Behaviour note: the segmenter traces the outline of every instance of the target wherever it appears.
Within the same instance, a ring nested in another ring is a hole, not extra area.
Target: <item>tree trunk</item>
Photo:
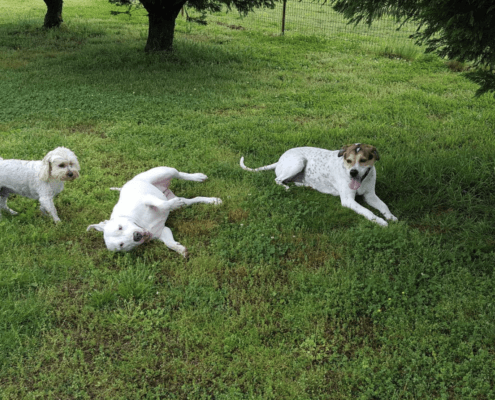
[[[59,27],[63,21],[62,16],[63,0],[44,0],[47,7],[47,12],[45,16],[44,23],[44,28],[48,28]]]
[[[172,4],[168,1],[141,0],[141,2],[148,12],[149,22],[149,32],[147,42],[145,48],[145,52],[171,51],[173,47],[174,34],[175,28],[175,21],[182,7],[186,1],[179,0],[176,4]]]

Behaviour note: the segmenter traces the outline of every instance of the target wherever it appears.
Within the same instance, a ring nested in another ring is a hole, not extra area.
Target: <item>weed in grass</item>
[[[96,309],[100,309],[111,306],[116,302],[117,298],[115,291],[111,290],[96,291],[96,290],[90,294],[90,299],[89,304]],[[126,290],[126,296],[122,296],[125,298],[133,298],[132,294],[130,290]],[[134,287],[138,286],[134,282]],[[132,285],[127,284],[127,288]],[[118,289],[124,289],[123,287]]]
[[[392,45],[387,45],[381,53],[384,56],[393,59],[401,59],[407,61],[413,61],[419,57],[421,53],[421,49],[411,43],[400,44],[396,43]]]
[[[455,60],[450,60],[445,62],[446,66],[452,71],[457,72],[463,72],[468,71],[471,67],[469,64]]]
[[[131,264],[128,259],[127,261],[120,264],[122,268],[117,279],[117,294],[125,300],[140,300],[151,294],[154,288],[154,275],[152,270],[153,266],[146,265],[138,260],[134,260]]]

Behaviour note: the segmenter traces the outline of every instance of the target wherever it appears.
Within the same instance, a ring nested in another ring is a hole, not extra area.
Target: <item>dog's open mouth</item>
[[[142,238],[143,243],[145,243],[151,240],[152,238],[152,234],[150,232],[144,231],[146,232],[142,232],[142,234],[143,240]]]
[[[351,177],[351,182],[349,183],[349,187],[351,190],[355,190],[359,189],[361,185],[364,180],[368,175],[371,169],[372,168],[368,168],[362,177],[361,177],[358,175]]]
[[[349,188],[352,190],[358,190],[361,185],[361,179],[357,178],[352,178],[350,183],[349,184]]]

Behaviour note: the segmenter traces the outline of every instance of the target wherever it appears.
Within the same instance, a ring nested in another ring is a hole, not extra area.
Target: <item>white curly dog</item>
[[[64,187],[64,182],[73,180],[79,177],[80,166],[76,155],[70,150],[64,147],[59,147],[46,154],[43,160],[29,161],[25,160],[11,159],[4,160],[0,157],[0,219],[2,208],[14,215],[18,214],[7,206],[7,199],[10,194],[16,194],[40,201],[40,209],[44,214],[49,213],[53,219],[55,223],[60,222],[54,203],[54,197],[60,193]]]
[[[198,203],[221,204],[221,199],[209,197],[196,197],[192,199],[177,197],[169,188],[170,183],[173,178],[199,182],[205,181],[208,177],[201,173],[185,173],[169,167],[157,167],[139,174],[126,183],[122,188],[110,188],[114,190],[120,190],[120,197],[112,212],[110,219],[88,226],[87,231],[95,229],[104,233],[104,239],[107,249],[111,251],[129,251],[141,244],[154,239],[160,240],[169,248],[187,257],[187,249],[179,243],[175,241],[171,230],[165,225],[169,212],[186,205]]]
[[[342,147],[340,150],[332,151],[320,148],[308,147],[293,148],[285,152],[276,163],[254,169],[249,168],[244,165],[244,156],[240,161],[240,165],[243,169],[255,172],[267,170],[275,170],[276,177],[275,182],[289,189],[285,183],[292,182],[299,186],[307,186],[326,194],[340,196],[342,206],[349,208],[371,221],[375,222],[382,226],[389,225],[386,221],[355,201],[356,194],[362,195],[367,203],[382,213],[387,220],[397,221],[396,217],[392,214],[386,204],[375,194],[376,172],[374,165],[380,158],[377,150],[374,146],[357,143],[352,145]]]

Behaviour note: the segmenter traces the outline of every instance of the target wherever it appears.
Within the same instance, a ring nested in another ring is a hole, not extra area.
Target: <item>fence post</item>
[[[285,29],[286,10],[286,8],[287,0],[283,0],[282,20],[282,29],[281,34],[284,35]]]

